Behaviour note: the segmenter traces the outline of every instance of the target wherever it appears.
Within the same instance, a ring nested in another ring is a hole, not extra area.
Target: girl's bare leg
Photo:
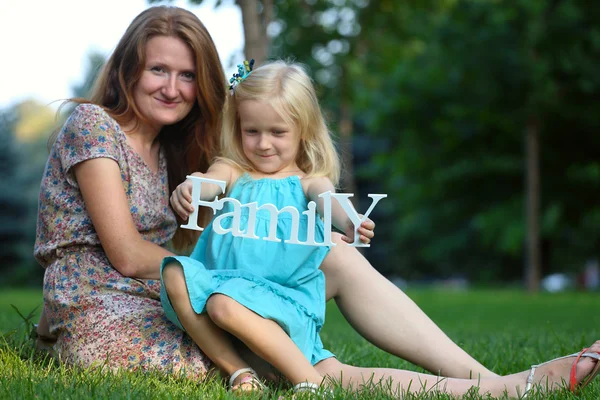
[[[245,307],[231,298],[221,294],[213,294],[207,302],[207,311],[213,321],[220,327],[241,340],[253,352],[279,370],[293,384],[304,382],[310,382],[319,385],[323,382],[323,376],[317,372],[297,346],[276,322],[264,318]]]
[[[361,368],[343,364],[334,358],[330,358],[322,361],[315,366],[318,372],[341,383],[343,387],[357,390],[364,384],[381,384],[385,388],[389,388],[396,396],[406,392],[417,393],[427,391],[437,391],[454,395],[464,395],[473,387],[478,387],[480,394],[489,393],[495,397],[501,396],[505,393],[512,397],[520,397],[524,392],[529,371],[525,371],[503,377],[497,377],[474,379],[446,378],[438,376],[418,373],[410,371],[381,368]],[[555,390],[561,388],[564,382],[569,382],[569,373],[575,357],[563,360],[558,360],[538,368],[535,373],[533,383],[541,385],[540,389],[547,391]],[[581,382],[594,368],[596,361],[588,358],[578,361],[576,381]],[[596,342],[589,351],[596,352],[600,351],[600,342]]]
[[[336,234],[333,241],[338,245],[333,247],[320,267],[326,276],[327,299],[335,298],[338,307],[354,329],[370,342],[383,350],[421,366],[435,374],[458,378],[497,377],[458,346],[402,291],[375,270],[363,256],[354,248],[349,246]]]
[[[180,321],[188,333],[203,351],[228,377],[239,369],[248,367],[248,363],[237,352],[225,331],[240,339],[251,351],[274,366],[294,384],[307,381],[318,384],[322,384],[323,378],[310,363],[290,338],[277,323],[263,318],[225,295],[215,294],[210,297],[206,306],[207,314],[198,314],[192,309],[182,269],[179,263],[174,262],[165,266],[162,275],[170,299]]]
[[[183,272],[179,263],[173,262],[165,266],[162,273],[165,287],[172,305],[181,323],[187,332],[204,353],[211,359],[224,374],[231,376],[235,371],[248,367],[248,363],[239,355],[227,334],[214,323],[207,314],[197,314],[191,306]]]

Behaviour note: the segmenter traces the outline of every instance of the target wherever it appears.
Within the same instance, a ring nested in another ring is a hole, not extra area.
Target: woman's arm
[[[107,158],[95,158],[80,163],[74,166],[74,173],[88,212],[101,243],[111,263],[123,276],[150,279],[160,279],[160,265],[163,258],[173,254],[167,250],[157,245],[143,239],[137,230],[130,212],[128,201],[123,188],[119,166],[114,160]]]

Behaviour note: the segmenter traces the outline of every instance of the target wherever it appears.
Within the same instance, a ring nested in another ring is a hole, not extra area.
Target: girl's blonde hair
[[[326,176],[337,186],[340,174],[340,162],[332,139],[321,110],[311,78],[300,64],[283,61],[273,61],[256,69],[233,89],[233,94],[228,97],[225,108],[221,138],[221,158],[229,159],[246,171],[254,171],[253,166],[244,154],[242,147],[241,130],[238,109],[240,103],[247,100],[255,100],[268,103],[288,124],[295,127],[300,135],[300,144],[296,160],[299,168],[309,176]]]

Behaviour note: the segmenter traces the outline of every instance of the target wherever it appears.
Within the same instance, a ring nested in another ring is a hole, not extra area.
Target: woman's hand
[[[366,220],[362,222],[357,232],[359,236],[359,240],[364,244],[369,244],[374,236],[375,223],[371,219],[367,218]],[[354,224],[350,223],[345,231],[345,236],[342,236],[342,240],[348,243],[354,243]],[[362,218],[362,215],[359,216]]]
[[[194,209],[191,203],[192,199],[192,183],[191,179],[187,179],[175,188],[170,198],[170,202],[173,209],[183,220],[187,220],[189,216],[194,210]]]

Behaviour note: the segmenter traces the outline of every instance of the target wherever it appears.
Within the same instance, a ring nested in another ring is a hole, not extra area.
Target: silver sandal
[[[304,393],[308,394],[315,395],[321,398],[333,398],[333,390],[314,383],[308,382],[302,382],[297,384],[293,388],[293,392],[296,394]]]
[[[561,357],[536,365],[532,365],[527,381],[524,393],[522,398],[526,398],[532,387],[535,372],[537,368],[555,361],[572,357],[576,357],[571,369],[569,383],[569,388],[571,392],[575,393],[576,390],[582,389],[589,384],[592,380],[600,371],[600,353],[591,352],[587,352],[588,348],[584,348],[581,352]],[[576,381],[576,370],[577,364],[581,357],[589,357],[598,360],[594,368],[588,376],[578,385]]]
[[[251,391],[262,391],[266,389],[266,387],[262,381],[259,378],[256,372],[251,368],[243,368],[236,371],[230,376],[229,381],[229,387],[232,392],[240,390],[242,385],[249,384],[253,387]],[[251,374],[245,377],[243,377],[235,386],[234,383],[235,381],[241,374],[247,373]]]

